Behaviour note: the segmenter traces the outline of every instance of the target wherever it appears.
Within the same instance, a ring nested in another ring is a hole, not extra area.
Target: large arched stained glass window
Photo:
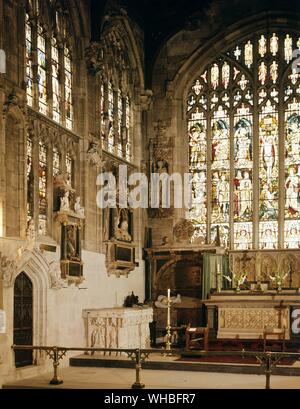
[[[300,37],[294,33],[271,32],[256,34],[228,49],[204,68],[194,80],[187,97],[187,111],[189,142],[189,168],[192,175],[193,200],[189,215],[196,228],[195,237],[206,237],[211,243],[219,236],[222,245],[235,250],[291,248],[300,248],[300,77],[293,63],[293,50],[300,49]]]

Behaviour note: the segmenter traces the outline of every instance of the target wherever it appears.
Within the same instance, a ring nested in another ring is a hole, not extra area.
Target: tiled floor
[[[146,388],[169,389],[181,389],[185,388],[204,389],[260,389],[265,387],[265,375],[251,375],[197,372],[179,371],[175,371],[143,370],[141,376]],[[71,367],[60,370],[60,375],[64,382],[61,386],[50,386],[48,382],[52,378],[52,373],[21,381],[4,386],[8,388],[57,388],[80,389],[121,389],[130,388],[135,379],[135,373],[134,369],[105,368],[88,368]],[[271,376],[271,388],[276,389],[300,389],[300,377],[296,376]]]

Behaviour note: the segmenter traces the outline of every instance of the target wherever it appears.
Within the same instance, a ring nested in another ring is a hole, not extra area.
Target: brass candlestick
[[[221,281],[220,283],[221,279],[220,281],[222,275],[220,271],[220,267],[218,263],[217,267],[216,280],[217,293],[220,293],[222,290]]]
[[[168,289],[167,304],[167,323],[166,328],[167,334],[166,347],[166,351],[170,351],[172,346],[171,339],[171,314],[170,316],[171,308],[171,304],[170,289]]]

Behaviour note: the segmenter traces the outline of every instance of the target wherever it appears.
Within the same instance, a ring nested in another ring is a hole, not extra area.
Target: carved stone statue
[[[119,212],[115,218],[115,239],[123,241],[130,242],[132,241],[132,237],[129,232],[128,213],[127,211],[123,209]]]
[[[99,143],[95,142],[91,142],[89,148],[87,152],[87,157],[90,164],[90,165],[95,166],[101,167],[104,165],[104,161],[102,160],[99,151],[100,153]]]
[[[60,211],[70,211],[70,208],[69,191],[66,191],[64,195],[60,200],[61,200]]]
[[[81,200],[79,196],[76,199],[74,206],[74,210],[77,215],[78,213],[78,216],[83,217],[85,216],[85,211],[84,207],[82,207],[80,202]]]
[[[56,289],[61,289],[63,286],[64,281],[63,280],[61,277],[61,269],[60,262],[56,261],[53,261],[49,263],[50,269],[49,271],[51,283],[51,288]]]
[[[12,283],[12,278],[13,274],[17,267],[17,265],[16,261],[5,256],[0,252],[0,279],[2,279],[5,287],[9,287]]]
[[[34,248],[36,239],[36,233],[34,220],[32,217],[28,223],[28,226],[26,231],[27,241],[27,247],[30,251],[31,250]]]
[[[132,238],[128,231],[128,227],[129,228],[127,220],[123,220],[121,223],[120,228],[117,229],[116,234],[116,239],[125,241],[130,242],[132,241]]]

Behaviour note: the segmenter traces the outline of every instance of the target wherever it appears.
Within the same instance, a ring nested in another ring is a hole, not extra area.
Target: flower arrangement
[[[228,280],[236,290],[238,292],[240,291],[240,287],[244,284],[247,278],[247,273],[245,273],[235,274],[233,271],[232,276],[232,277],[224,275],[224,278]]]
[[[288,273],[280,272],[282,273],[278,272],[272,276],[273,275],[269,274],[269,278],[274,282],[275,282],[277,287],[277,291],[280,292],[282,289],[282,285],[284,281],[288,275]]]

